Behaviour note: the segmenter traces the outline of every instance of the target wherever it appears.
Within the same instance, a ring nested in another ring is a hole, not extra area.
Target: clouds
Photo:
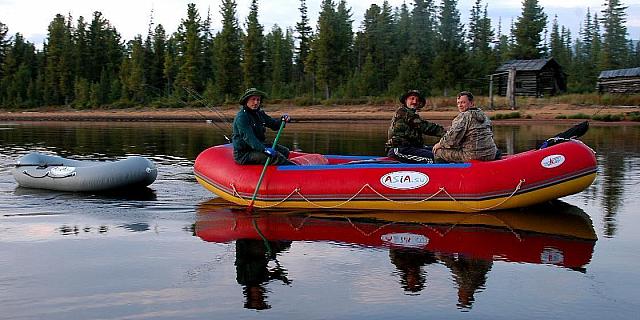
[[[8,26],[10,35],[20,32],[28,40],[38,45],[46,38],[48,24],[52,21],[56,14],[71,15],[74,23],[80,15],[90,22],[94,11],[100,11],[122,35],[123,39],[130,40],[138,34],[146,35],[152,10],[155,24],[162,24],[169,34],[174,32],[182,19],[186,16],[187,3],[195,3],[203,19],[210,12],[214,30],[220,30],[220,0],[111,0],[107,1],[87,0],[0,0],[0,21]],[[545,10],[551,22],[556,14],[560,24],[570,28],[574,36],[578,34],[579,28],[586,13],[586,8],[590,7],[592,13],[600,11],[603,0],[540,0],[540,4]],[[300,19],[300,0],[260,0],[258,4],[259,8],[259,20],[268,32],[275,23],[282,28],[293,27]],[[488,11],[495,27],[501,18],[504,33],[508,32],[511,21],[516,19],[521,13],[521,1],[485,0],[488,5]],[[640,38],[640,17],[640,0],[622,0],[628,7],[627,12],[629,35],[634,39]],[[354,30],[358,29],[365,11],[374,3],[382,6],[383,0],[364,1],[354,0],[347,0],[353,14]],[[306,0],[311,27],[315,27],[320,9],[321,0]],[[244,27],[251,0],[236,0],[239,23]],[[459,0],[458,7],[462,17],[462,23],[467,24],[469,12],[475,0]],[[405,1],[410,7],[413,0],[387,0],[392,7],[400,7]]]

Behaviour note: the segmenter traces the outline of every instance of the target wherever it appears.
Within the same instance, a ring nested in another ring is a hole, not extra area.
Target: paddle
[[[247,209],[248,210],[250,210],[253,206],[255,200],[260,186],[262,182],[268,166],[271,161],[271,157],[268,157],[265,163],[261,173],[254,192],[251,200]],[[272,148],[275,149],[279,138],[282,131],[284,127],[286,122],[282,118],[281,121],[280,127],[273,142],[273,144]]]
[[[547,139],[541,143],[537,143],[536,149],[541,149],[563,142],[568,141],[571,139],[576,139],[582,136],[588,131],[589,127],[589,121],[584,121],[574,126],[563,132],[557,134],[551,138]]]

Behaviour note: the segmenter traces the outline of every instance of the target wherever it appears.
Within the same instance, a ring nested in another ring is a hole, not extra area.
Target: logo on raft
[[[421,172],[409,171],[394,171],[396,172],[391,172],[384,175],[380,178],[380,182],[385,186],[392,189],[407,190],[419,188],[425,185],[429,182],[429,177]]]
[[[564,255],[563,251],[553,247],[544,247],[544,248],[540,254],[540,259],[541,263],[546,264],[552,264],[559,265],[564,263]]]
[[[418,234],[408,233],[392,233],[388,234],[384,234],[380,237],[383,243],[393,246],[409,248],[425,248],[428,244],[429,240],[426,236]]]
[[[557,167],[561,165],[565,162],[565,157],[562,155],[550,155],[542,159],[541,164],[543,167],[548,168],[553,168]]]
[[[60,166],[58,167],[52,167],[49,172],[49,176],[53,178],[62,178],[70,176],[75,175],[75,173],[76,167]]]

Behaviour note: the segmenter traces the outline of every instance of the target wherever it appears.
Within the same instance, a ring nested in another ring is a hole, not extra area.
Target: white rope
[[[295,194],[308,203],[318,208],[327,209],[332,209],[341,207],[350,202],[363,192],[365,188],[368,188],[381,198],[390,202],[397,203],[403,205],[413,205],[425,202],[430,200],[442,192],[443,192],[452,200],[462,206],[473,211],[482,211],[494,209],[502,205],[512,198],[521,188],[523,183],[525,182],[525,179],[520,179],[518,184],[510,195],[500,202],[492,206],[481,208],[472,207],[465,204],[451,195],[444,187],[440,187],[437,192],[421,200],[415,201],[402,201],[394,200],[384,195],[376,190],[367,183],[360,188],[356,193],[346,200],[335,205],[329,206],[325,206],[317,203],[309,199],[300,192],[300,188],[296,188],[284,198],[277,202],[266,206],[258,206],[261,208],[270,208],[278,206],[286,201]],[[232,182],[230,185],[233,191],[233,195],[245,201],[248,201],[240,195]]]
[[[522,185],[525,181],[525,179],[521,179],[516,187],[512,193],[502,201],[499,203],[495,205],[489,207],[483,208],[477,208],[465,205],[464,203],[456,199],[452,196],[443,188],[442,189],[453,201],[458,203],[464,207],[465,207],[471,210],[478,211],[490,210],[495,208],[503,204],[514,196],[516,192],[520,189]]]
[[[369,233],[365,232],[352,222],[350,218],[349,217],[345,217],[346,219],[352,227],[358,231],[363,235],[367,237],[368,237],[382,229],[386,227],[395,223],[396,222],[390,222],[382,225],[377,228]]]
[[[494,215],[482,213],[477,213],[479,214],[475,214],[466,216],[462,219],[452,224],[451,225],[442,235],[443,237],[445,236],[452,230],[463,222],[477,216],[484,216],[491,217],[500,222],[520,241],[522,241],[522,239],[518,233],[507,223],[502,219]]]

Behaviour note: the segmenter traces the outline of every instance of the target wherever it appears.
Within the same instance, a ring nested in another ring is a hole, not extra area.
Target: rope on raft
[[[443,192],[452,200],[462,206],[473,211],[482,211],[495,209],[508,201],[521,189],[522,185],[525,181],[525,179],[520,179],[518,184],[510,195],[500,202],[494,205],[484,208],[477,208],[469,206],[454,197],[447,191],[445,187],[440,187],[437,192],[421,200],[415,201],[400,201],[391,199],[376,190],[371,186],[368,183],[362,186],[353,196],[342,202],[332,206],[325,206],[314,202],[305,197],[300,191],[300,188],[295,188],[294,190],[281,200],[271,205],[261,206],[261,208],[272,208],[280,205],[296,194],[308,203],[318,208],[325,209],[333,209],[341,207],[350,202],[363,192],[365,188],[368,188],[383,199],[387,201],[404,205],[413,205],[428,201]],[[233,195],[243,200],[248,201],[248,200],[242,197],[236,189],[234,183],[230,184],[233,191]]]
[[[432,231],[440,237],[444,237],[455,228],[474,217],[483,216],[492,218],[503,224],[520,242],[522,242],[522,238],[511,225],[502,219],[494,215],[483,213],[478,213],[471,215],[467,215],[462,219],[453,223],[443,232],[442,232],[430,225],[423,223],[418,223],[416,224]],[[396,224],[397,222],[392,221],[379,226],[379,227],[370,232],[366,232],[359,227],[348,217],[344,217],[351,226],[352,227],[363,235],[368,237],[380,231],[386,227]],[[298,226],[294,226],[288,215],[287,220],[291,228],[296,231],[302,231],[305,224],[310,217],[310,215],[306,215],[302,222]],[[235,225],[233,229],[235,231]]]

